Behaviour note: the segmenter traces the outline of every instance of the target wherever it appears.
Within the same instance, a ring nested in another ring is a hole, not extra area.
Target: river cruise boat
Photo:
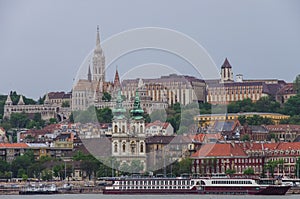
[[[103,194],[215,194],[250,195],[284,195],[288,191],[291,186],[285,185],[263,185],[257,184],[255,180],[251,179],[233,178],[115,178],[111,186],[106,186],[103,191]]]
[[[21,188],[19,192],[19,195],[34,195],[51,194],[57,194],[58,192],[58,190],[55,184],[47,185],[42,184],[38,185],[33,184],[35,185],[28,184],[28,185]]]

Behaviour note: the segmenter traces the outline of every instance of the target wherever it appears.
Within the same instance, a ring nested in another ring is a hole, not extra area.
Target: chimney
[[[243,75],[241,74],[237,74],[236,77],[236,82],[243,82]]]

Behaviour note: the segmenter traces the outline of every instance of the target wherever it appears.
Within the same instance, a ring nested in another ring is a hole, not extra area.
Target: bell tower
[[[221,68],[221,83],[232,82],[233,82],[233,76],[232,67],[229,62],[227,58],[226,58]]]

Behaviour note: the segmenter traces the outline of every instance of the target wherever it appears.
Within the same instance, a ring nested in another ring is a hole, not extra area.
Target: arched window
[[[114,133],[115,133],[119,132],[116,130],[118,130],[118,126],[116,124],[114,127]]]
[[[123,125],[122,128],[122,132],[125,133],[125,125]]]
[[[144,146],[143,141],[140,145],[140,152],[143,153],[144,151]]]
[[[140,125],[140,133],[143,133],[143,125]]]
[[[114,152],[117,153],[118,151],[118,145],[115,141],[114,146]]]
[[[126,151],[126,143],[124,143],[126,142],[122,143],[122,150],[124,154]]]

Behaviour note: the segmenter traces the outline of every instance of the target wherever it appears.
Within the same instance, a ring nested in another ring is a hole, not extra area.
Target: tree
[[[280,103],[277,102],[274,97],[267,96],[265,97],[261,97],[254,105],[254,107],[255,111],[260,112],[280,112]]]
[[[232,175],[236,173],[237,172],[233,169],[227,169],[225,172],[225,174],[230,175]]]
[[[27,115],[23,112],[21,113],[12,113],[10,119],[10,123],[12,127],[17,128],[25,128],[29,122],[30,121]]]
[[[243,174],[246,175],[254,175],[254,169],[252,168],[246,168],[248,169],[244,170]]]
[[[296,79],[294,81],[294,89],[298,95],[299,93],[300,95],[300,75],[299,73],[296,77]]]
[[[102,109],[97,109],[96,111],[97,119],[99,123],[111,123],[113,117],[112,110],[110,108],[106,107]]]
[[[250,141],[250,137],[249,134],[246,134],[242,136],[241,141]]]
[[[70,107],[70,102],[68,101],[63,101],[62,103],[62,107]]]
[[[271,174],[272,177],[274,177],[274,174],[275,168],[279,167],[280,165],[282,166],[284,161],[281,159],[279,160],[273,160],[267,161],[269,162],[265,165],[266,169],[268,169]]]
[[[291,116],[300,115],[300,94],[298,94],[295,96],[290,97],[284,105],[283,112],[286,114]]]
[[[103,100],[107,102],[110,102],[112,97],[111,96],[108,92],[104,92],[102,97],[102,101]]]
[[[298,179],[299,179],[300,175],[300,158],[299,156],[296,162],[295,174]]]
[[[158,120],[163,122],[166,121],[167,115],[165,110],[154,110],[150,115],[151,120],[152,122]]]

